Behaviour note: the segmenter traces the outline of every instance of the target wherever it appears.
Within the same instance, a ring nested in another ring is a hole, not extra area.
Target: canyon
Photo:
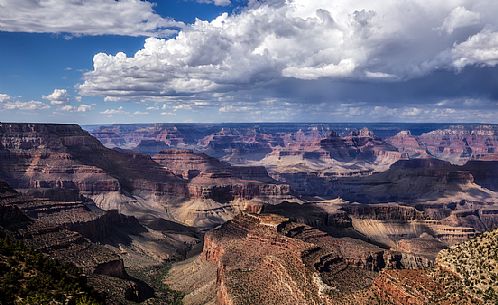
[[[72,196],[76,198],[83,196],[105,210],[115,209],[124,214],[148,218],[152,216],[180,222],[189,222],[187,218],[175,219],[172,215],[181,216],[185,214],[182,209],[186,202],[206,212],[198,216],[206,219],[206,226],[212,226],[224,222],[237,208],[225,203],[239,198],[242,204],[256,198],[275,200],[289,196],[289,187],[270,178],[263,167],[247,167],[228,170],[226,164],[220,162],[215,164],[210,168],[220,168],[215,171],[203,171],[194,179],[183,178],[180,167],[182,162],[172,163],[167,167],[161,166],[160,158],[169,155],[165,152],[154,159],[149,156],[126,150],[115,150],[104,147],[99,141],[76,125],[22,124],[0,124],[0,178],[24,193],[51,198]],[[184,157],[186,162],[192,154],[185,151],[170,152],[169,156]]]
[[[490,297],[482,297],[463,285],[463,279],[448,270],[438,261],[433,264],[410,254],[383,249],[363,241],[350,238],[334,238],[320,230],[290,221],[286,217],[270,214],[243,214],[207,234],[202,254],[196,258],[180,263],[173,267],[166,280],[169,285],[186,293],[185,304],[388,304],[491,304],[495,298],[496,286],[489,291]],[[478,261],[475,255],[471,260]]]
[[[95,206],[93,202],[83,200],[68,202],[34,198],[17,192],[3,182],[0,185],[0,216],[1,222],[0,231],[21,240],[24,245],[53,259],[79,268],[95,291],[111,304],[130,304],[147,300],[167,299],[169,296],[154,290],[146,283],[130,275],[135,269],[147,268],[160,264],[165,260],[177,257],[184,258],[187,252],[200,242],[198,233],[188,229],[164,230],[152,229],[140,223],[136,218],[120,214],[116,211],[104,211]]]
[[[0,123],[0,185],[2,189],[0,225],[30,247],[63,262],[71,263],[81,268],[97,291],[117,303],[143,302],[154,304],[181,296],[185,304],[380,304],[387,302],[395,304],[487,304],[488,300],[464,283],[441,257],[445,252],[498,228],[498,164],[494,151],[494,125],[398,124],[152,124],[87,126],[48,124]],[[167,275],[160,270],[173,264]],[[445,287],[453,287],[452,293],[446,293]],[[485,286],[478,288],[490,294]]]

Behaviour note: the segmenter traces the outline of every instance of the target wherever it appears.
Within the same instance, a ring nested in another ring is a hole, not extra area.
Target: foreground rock
[[[290,221],[280,216],[268,214],[260,215],[246,214],[238,217],[206,235],[203,252],[201,256],[173,267],[166,281],[169,285],[186,293],[184,300],[186,304],[376,304],[404,304],[409,300],[413,304],[428,304],[437,299],[437,304],[471,304],[478,299],[462,290],[462,286],[456,278],[445,273],[437,272],[430,266],[404,265],[404,257],[411,255],[400,252],[386,250],[360,240],[349,238],[334,238],[324,232],[305,225]],[[416,283],[414,290],[406,289],[407,280]],[[455,286],[455,291],[451,293],[445,290],[444,284]],[[446,277],[445,282],[439,282],[442,277]],[[190,271],[191,277],[184,276]],[[216,293],[209,292],[214,288]],[[428,289],[430,293],[422,292]]]
[[[0,191],[0,227],[10,232],[28,246],[60,262],[71,264],[81,269],[88,278],[88,283],[107,299],[109,304],[126,304],[130,301],[139,302],[162,295],[157,293],[147,284],[130,276],[128,271],[140,267],[162,265],[164,261],[176,258],[184,258],[187,252],[199,242],[196,232],[171,231],[167,232],[150,229],[140,224],[137,219],[119,214],[115,211],[102,211],[91,202],[65,202],[30,198],[17,193],[3,184]]]

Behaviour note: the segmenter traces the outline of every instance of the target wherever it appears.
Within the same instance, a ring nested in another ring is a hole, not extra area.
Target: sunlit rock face
[[[24,124],[1,124],[0,129],[0,157],[2,161],[0,165],[0,172],[3,178],[14,187],[20,189],[74,189],[84,194],[93,195],[111,192],[128,192],[145,191],[154,196],[174,199],[183,198],[188,195],[185,182],[170,172],[163,169],[148,157],[140,155],[122,153],[105,148],[100,142],[76,125]]]
[[[221,304],[247,304],[247,300],[259,304],[338,304],[383,304],[387,302],[394,304],[403,304],[407,300],[414,304],[425,304],[438,300],[448,300],[457,304],[470,304],[477,299],[465,291],[459,279],[435,268],[432,260],[407,252],[386,250],[364,241],[352,238],[334,238],[317,229],[274,214],[246,214],[237,217],[205,235],[203,253],[195,260],[175,265],[166,279],[167,283],[186,293],[184,300],[186,304],[194,304],[214,302]],[[450,285],[454,288],[452,293],[447,293],[445,288]],[[406,281],[412,281],[411,289],[407,289]],[[189,273],[189,277],[184,276],[190,270],[196,270]],[[194,284],[190,277],[198,280]]]
[[[471,160],[477,160],[494,161],[498,160],[498,154],[496,148],[498,139],[496,126],[492,125],[483,125],[471,126],[455,125],[444,129],[440,129],[414,136],[405,131],[387,139],[387,141],[397,148],[401,152],[406,152],[412,158],[425,158],[429,156],[456,164],[462,165]]]
[[[196,153],[191,150],[187,150],[169,149],[153,156],[152,159],[160,164],[165,168],[181,176],[189,181],[188,187],[190,196],[196,198],[212,199],[218,202],[225,203],[235,200],[250,200],[255,199],[262,200],[266,202],[279,202],[282,200],[290,198],[290,190],[288,185],[280,183],[269,176],[265,168],[261,166],[233,166],[226,162],[222,162],[203,153]]]

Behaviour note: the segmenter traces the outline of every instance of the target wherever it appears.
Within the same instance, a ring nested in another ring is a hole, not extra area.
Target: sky
[[[44,122],[90,124],[164,122],[470,122],[498,123],[498,2],[493,0],[375,0],[166,0],[150,1],[128,0],[0,0],[0,122]]]

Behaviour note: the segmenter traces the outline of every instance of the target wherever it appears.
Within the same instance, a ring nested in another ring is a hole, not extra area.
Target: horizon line
[[[498,125],[498,123],[478,122],[371,122],[367,121],[363,122],[322,122],[318,121],[314,122],[313,121],[303,122],[291,122],[287,121],[275,122],[151,122],[129,123],[67,123],[45,122],[31,122],[27,121],[23,122],[12,122],[0,121],[0,124],[18,124],[63,125],[95,126],[112,125],[142,125],[165,124],[175,124],[192,125],[199,124],[197,125],[206,124],[214,125],[231,124],[237,124],[241,125],[246,124],[384,124],[388,125],[405,124],[426,124],[449,125]]]

